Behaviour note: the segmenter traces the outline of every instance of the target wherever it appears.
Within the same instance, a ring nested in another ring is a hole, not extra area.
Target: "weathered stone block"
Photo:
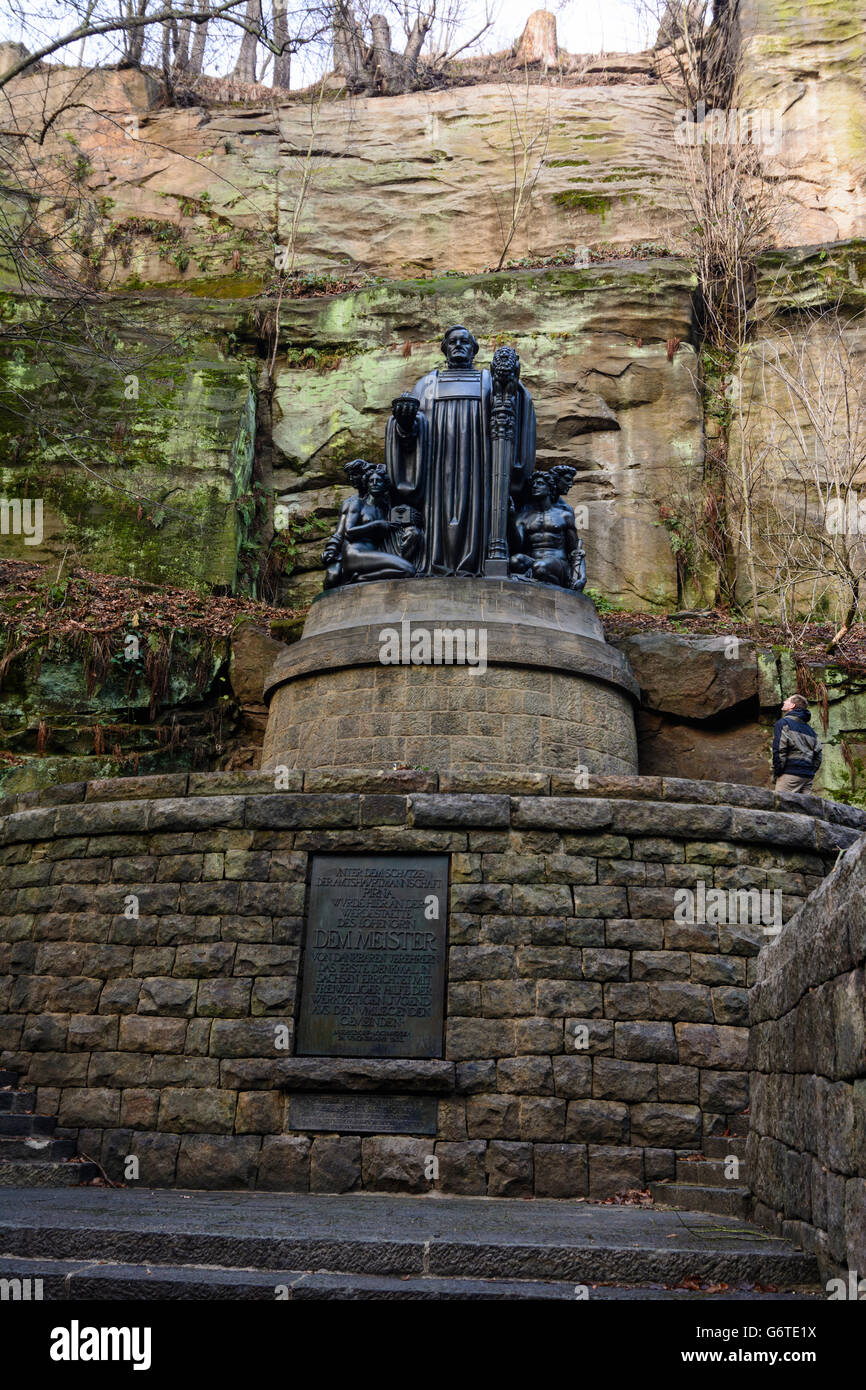
[[[497,1094],[469,1095],[466,1104],[467,1133],[470,1139],[518,1139],[520,1134],[519,1109],[519,1100],[515,1095]]]
[[[253,1057],[257,1056],[279,1058],[277,1048],[278,1026],[287,1026],[292,1032],[292,1019],[286,1018],[282,1020],[275,1019],[259,1020],[231,1020],[215,1019],[211,1029],[210,1050],[212,1055],[219,1057]]]
[[[658,1090],[659,1100],[663,1102],[679,1102],[690,1103],[698,1101],[700,1073],[697,1068],[678,1065],[667,1065],[660,1063],[658,1069]]]
[[[698,1106],[654,1103],[634,1105],[631,1110],[631,1138],[633,1144],[661,1148],[679,1148],[700,1147],[702,1133],[701,1112]]]
[[[200,983],[196,1008],[199,1015],[208,1017],[235,1018],[246,1017],[250,1011],[250,996],[251,984],[248,979],[234,979],[222,978],[204,980]]]
[[[456,981],[467,980],[477,980],[508,979],[516,974],[515,952],[512,947],[492,945],[466,946],[452,946],[449,956],[449,978]]]
[[[266,1190],[293,1192],[305,1192],[309,1190],[310,1180],[310,1159],[311,1141],[308,1137],[279,1135],[268,1135],[263,1139],[259,1160],[256,1187]]]
[[[316,1192],[349,1192],[361,1184],[361,1140],[354,1137],[322,1137],[313,1140],[310,1159],[310,1190]]]
[[[688,980],[691,972],[690,957],[686,951],[664,950],[655,950],[649,951],[637,950],[632,953],[632,978],[636,981],[661,981]]]
[[[636,1061],[673,1062],[677,1061],[677,1047],[672,1023],[663,1022],[618,1022],[615,1026],[614,1056],[618,1058]]]
[[[542,1009],[536,1010],[536,986],[534,981],[526,979],[510,979],[483,982],[480,989],[480,1011],[484,1016],[494,1018],[510,1018],[546,1012]],[[456,1007],[452,1010],[449,991],[449,1015],[453,1012],[469,1014],[472,1010]]]
[[[591,1096],[592,1080],[592,1065],[589,1055],[564,1055],[553,1058],[554,1091],[556,1095],[570,1099],[587,1097]]]
[[[92,1126],[96,1128],[106,1128],[119,1124],[121,1091],[114,1089],[82,1089],[71,1087],[63,1091],[59,1111],[59,1124],[64,1127]]]
[[[147,1018],[134,1015],[120,1018],[119,1047],[121,1051],[160,1053],[183,1053],[187,1026],[186,1018]]]
[[[504,1019],[467,1019],[459,1018],[449,1018],[446,1027],[446,1058],[459,1061],[473,1058],[494,1058],[512,1056],[516,1051],[516,1022]]]
[[[533,1159],[533,1145],[529,1143],[516,1143],[494,1140],[487,1146],[486,1165],[488,1180],[488,1196],[516,1197],[531,1196],[533,1189],[534,1164]]]
[[[539,1143],[534,1146],[534,1163],[535,1195],[539,1197],[562,1198],[585,1196],[588,1190],[588,1163],[586,1146],[581,1144],[553,1143]]]
[[[427,1161],[433,1154],[434,1144],[432,1139],[419,1139],[400,1136],[362,1138],[361,1145],[363,1185],[368,1190],[406,1193],[430,1191],[431,1182],[426,1170]]]
[[[436,1185],[438,1190],[449,1194],[473,1196],[485,1196],[487,1191],[486,1159],[487,1144],[482,1140],[459,1142],[436,1142],[435,1153],[439,1166],[439,1175]]]
[[[233,1131],[236,1103],[235,1093],[231,1091],[206,1088],[174,1089],[167,1088],[162,1091],[159,1110],[159,1129],[166,1131],[188,1134],[193,1133],[227,1134]]]
[[[130,1088],[123,1091],[121,1099],[120,1124],[124,1127],[135,1129],[156,1130],[157,1121],[160,1099],[160,1094],[158,1090]]]
[[[177,1182],[180,1187],[212,1189],[252,1188],[255,1184],[261,1139],[253,1136],[219,1135],[184,1135],[181,1140],[177,1163]]]
[[[285,1097],[278,1091],[255,1090],[238,1092],[234,1127],[237,1134],[247,1133],[270,1134],[280,1133],[283,1128],[285,1105]]]
[[[553,1095],[553,1066],[549,1057],[535,1056],[520,1056],[500,1060],[497,1064],[497,1089],[503,1092],[524,1095]]]
[[[156,1015],[177,1017],[182,1016],[190,1017],[195,1011],[195,1005],[198,982],[194,980],[183,980],[170,977],[143,979],[139,1000],[139,1012],[144,1015]]]
[[[612,1058],[598,1056],[593,1059],[593,1098],[633,1102],[655,1100],[657,1096],[657,1066],[649,1063],[619,1060]]]
[[[569,1100],[566,1127],[566,1139],[586,1143],[617,1144],[628,1145],[630,1128],[629,1109],[627,1105],[618,1102],[590,1099]]]
[[[519,1116],[520,1138],[531,1140],[560,1140],[564,1138],[566,1115],[566,1100],[557,1098],[534,1096],[521,1096],[519,1103]]]
[[[735,1071],[746,1069],[748,1049],[748,1029],[716,1025],[685,1022],[674,1025],[681,1064]]]
[[[602,1198],[626,1191],[643,1188],[644,1181],[643,1154],[641,1149],[609,1147],[590,1144],[588,1152],[589,1160],[589,1196],[596,1198]]]

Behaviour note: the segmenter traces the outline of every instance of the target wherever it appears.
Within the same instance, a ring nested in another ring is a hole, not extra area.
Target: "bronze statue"
[[[518,577],[561,586],[581,593],[586,583],[585,553],[577,533],[573,508],[561,499],[575,481],[576,469],[565,465],[556,465],[547,472],[535,472],[530,480],[529,494],[520,507],[512,510],[510,536],[512,554],[510,571]]]
[[[346,465],[346,474],[358,492],[343,503],[339,523],[321,555],[326,568],[325,589],[352,582],[420,575],[489,576],[539,582],[582,591],[586,582],[585,554],[578,538],[573,508],[562,499],[575,480],[576,469],[560,464],[543,473],[535,473],[536,418],[530,393],[520,381],[520,361],[514,348],[502,345],[495,350],[489,371],[474,368],[479,343],[465,327],[457,324],[446,331],[441,344],[447,365],[423,375],[411,392],[394,399],[387,428],[384,466],[357,459]]]
[[[411,394],[394,401],[386,436],[386,464],[395,494],[425,516],[424,539],[419,560],[419,574],[483,576],[490,538],[493,457],[491,422],[495,387],[490,371],[474,369],[473,362],[479,348],[476,339],[465,327],[458,325],[447,330],[441,343],[447,367],[429,372],[416,383]],[[529,391],[514,381],[515,420],[510,447],[508,488],[518,493],[535,466],[535,415]]]
[[[410,549],[413,527],[403,519],[392,518],[390,485],[384,466],[357,459],[344,466],[348,478],[358,489],[357,494],[344,502],[337,528],[323,550],[322,561],[327,567],[324,587],[328,588],[354,581],[409,577],[416,573],[415,564],[400,551]]]

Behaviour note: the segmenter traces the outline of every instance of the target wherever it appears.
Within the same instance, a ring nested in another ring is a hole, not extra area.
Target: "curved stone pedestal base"
[[[583,768],[593,774],[634,775],[637,765],[633,702],[638,690],[623,657],[606,643],[594,605],[579,594],[515,581],[429,579],[362,584],[322,594],[314,603],[301,640],[278,658],[265,690],[270,709],[262,766],[286,765],[291,768],[368,767],[475,768],[553,773]]]

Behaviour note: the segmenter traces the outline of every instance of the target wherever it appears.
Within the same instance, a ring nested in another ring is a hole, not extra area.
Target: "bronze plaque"
[[[361,1133],[435,1135],[437,1131],[437,1100],[435,1096],[409,1095],[400,1096],[343,1094],[301,1094],[291,1097],[289,1130]]]
[[[318,855],[313,858],[308,915],[306,920],[297,1056],[437,1058],[442,1056],[449,857],[445,855]]]

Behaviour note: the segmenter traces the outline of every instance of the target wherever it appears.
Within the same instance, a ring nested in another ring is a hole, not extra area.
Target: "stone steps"
[[[650,1183],[650,1190],[654,1201],[662,1206],[691,1212],[712,1213],[745,1219],[750,1214],[751,1196],[750,1190],[743,1186],[733,1186],[721,1187],[709,1184],[670,1182]]]
[[[0,1113],[28,1113],[33,1111],[36,1103],[36,1093],[33,1091],[15,1090],[11,1088],[0,1089]]]
[[[100,1170],[96,1164],[83,1161],[44,1161],[39,1159],[25,1158],[12,1159],[0,1158],[0,1188],[77,1187],[100,1176]]]
[[[675,1185],[692,1185],[725,1188],[737,1185],[742,1176],[742,1164],[736,1181],[726,1176],[727,1164],[724,1159],[713,1159],[703,1158],[698,1160],[686,1159],[677,1159]]]
[[[746,1138],[741,1136],[708,1136],[703,1140],[702,1151],[707,1159],[723,1159],[732,1154],[744,1161],[746,1152]]]
[[[550,1200],[401,1197],[372,1195],[318,1196],[248,1192],[182,1192],[92,1187],[74,1192],[0,1191],[0,1277],[6,1277],[13,1261],[28,1261],[34,1270],[62,1264],[84,1279],[103,1280],[86,1297],[141,1297],[143,1287],[165,1290],[148,1296],[173,1298],[274,1297],[277,1284],[289,1285],[293,1297],[502,1298],[575,1297],[575,1287],[640,1290],[661,1298],[688,1279],[704,1287],[725,1283],[731,1289],[758,1284],[791,1293],[816,1287],[818,1275],[813,1257],[742,1222],[717,1216]]]
[[[77,1152],[75,1142],[68,1139],[60,1139],[44,1136],[31,1136],[13,1137],[7,1136],[0,1139],[0,1161],[11,1159],[33,1159],[43,1161],[66,1161],[75,1157]]]
[[[0,1118],[0,1140],[7,1136],[42,1136],[49,1137],[53,1134],[57,1124],[56,1117],[16,1113],[1,1113]]]
[[[1,1071],[0,1078],[3,1087],[0,1091],[0,1187],[58,1187],[79,1186],[101,1175],[97,1164],[76,1161],[76,1145],[72,1140],[53,1137],[57,1126],[56,1117],[32,1114],[36,1101],[36,1092],[17,1088],[16,1073]]]
[[[573,1282],[409,1276],[396,1277],[322,1272],[242,1269],[233,1267],[123,1264],[0,1258],[3,1279],[42,1280],[42,1298],[60,1300],[276,1301],[278,1296],[285,1301],[331,1300],[422,1301],[575,1301],[575,1286]],[[822,1298],[821,1292],[809,1286],[774,1293],[745,1289],[730,1289],[717,1293],[655,1285],[595,1285],[588,1291],[591,1300],[692,1301],[772,1301]]]
[[[664,1206],[684,1210],[747,1218],[751,1211],[751,1193],[745,1182],[745,1161],[746,1139],[742,1136],[723,1135],[705,1137],[701,1151],[676,1160],[675,1179],[650,1183],[650,1190],[654,1201]],[[732,1156],[740,1161],[736,1180],[726,1176],[727,1161]]]

